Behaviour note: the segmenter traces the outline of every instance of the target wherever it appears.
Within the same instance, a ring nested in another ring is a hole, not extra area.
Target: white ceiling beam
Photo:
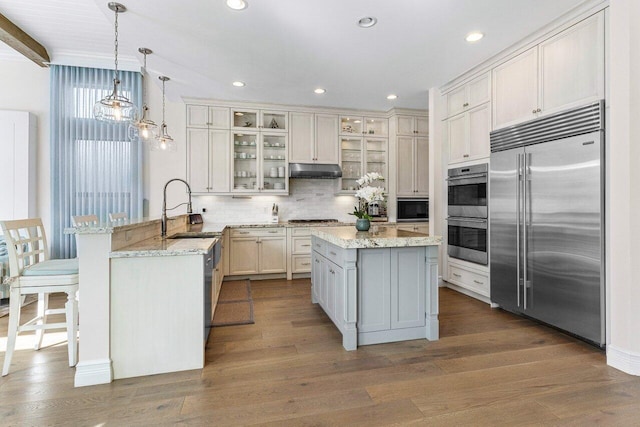
[[[46,50],[43,46],[13,23],[3,15],[0,13],[0,40],[21,54],[42,67],[47,67],[50,60],[49,56]]]

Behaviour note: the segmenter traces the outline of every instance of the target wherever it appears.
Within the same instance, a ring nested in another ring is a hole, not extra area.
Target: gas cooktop
[[[337,224],[338,220],[336,219],[291,219],[293,220],[288,220],[289,223],[329,223],[336,222]]]

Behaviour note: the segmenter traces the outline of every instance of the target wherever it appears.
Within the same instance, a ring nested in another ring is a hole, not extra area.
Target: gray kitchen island
[[[312,230],[312,302],[320,305],[343,335],[343,347],[347,350],[354,350],[360,345],[364,345],[418,339],[439,340],[438,308],[438,247],[441,243],[441,237],[401,230],[394,226],[373,226],[368,232],[359,232],[352,226],[316,228]]]

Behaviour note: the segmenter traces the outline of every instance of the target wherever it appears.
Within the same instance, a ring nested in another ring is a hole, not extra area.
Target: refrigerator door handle
[[[517,294],[516,292],[517,302],[517,307],[520,307],[520,303],[521,299],[520,290],[522,283],[520,267],[521,259],[520,223],[521,221],[521,197],[522,173],[521,159],[523,155],[519,153],[516,158],[516,199],[516,260]]]
[[[530,212],[530,184],[531,178],[529,169],[531,161],[531,153],[525,153],[523,156],[524,163],[523,168],[523,211],[523,269],[523,295],[524,309],[528,309],[528,289],[530,285],[528,278],[528,231]]]

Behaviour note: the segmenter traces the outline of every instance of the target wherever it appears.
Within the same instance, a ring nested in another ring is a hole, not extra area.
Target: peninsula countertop
[[[403,230],[394,225],[379,225],[377,226],[372,224],[370,230],[365,232],[357,231],[354,226],[325,227],[312,229],[312,235],[345,249],[366,248],[377,248],[431,246],[436,246],[442,244],[442,237],[429,235]]]
[[[173,256],[180,255],[207,254],[211,247],[217,243],[219,238],[208,237],[194,238],[163,238],[159,236],[153,238],[147,239],[122,248],[110,252],[110,258],[142,257],[149,256]]]

